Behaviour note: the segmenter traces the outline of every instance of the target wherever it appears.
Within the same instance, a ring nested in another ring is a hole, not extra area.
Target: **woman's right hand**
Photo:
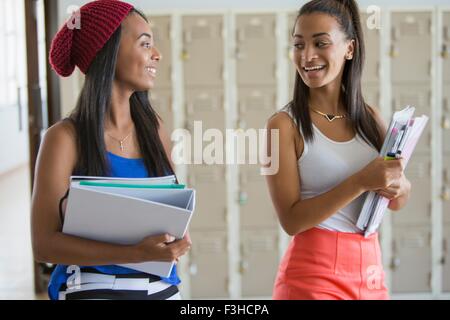
[[[393,160],[386,160],[382,157],[378,157],[370,163],[360,171],[358,173],[358,180],[364,189],[369,191],[387,188],[396,181],[401,178],[404,168],[404,161],[402,158]]]
[[[167,234],[155,236],[149,236],[145,238],[140,242],[134,246],[137,252],[137,259],[139,262],[154,261],[178,261],[179,257],[187,253],[191,246],[191,242],[186,235],[183,239],[176,240],[173,236]]]

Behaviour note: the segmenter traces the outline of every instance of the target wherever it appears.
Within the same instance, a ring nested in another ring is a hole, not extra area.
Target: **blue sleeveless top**
[[[149,177],[143,159],[131,159],[118,156],[109,152],[108,153],[108,157],[111,173],[111,177],[134,178],[144,178]],[[48,293],[51,300],[58,300],[58,293],[61,286],[66,283],[68,278],[71,274],[67,273],[67,265],[57,265],[53,272],[52,272],[48,287]],[[105,274],[113,275],[122,274],[138,274],[142,272],[115,265],[106,265],[104,266],[96,266],[92,267]],[[177,285],[181,282],[177,274],[176,265],[173,266],[170,276],[166,278],[161,277],[161,280],[172,285]],[[82,272],[84,267],[80,266]]]

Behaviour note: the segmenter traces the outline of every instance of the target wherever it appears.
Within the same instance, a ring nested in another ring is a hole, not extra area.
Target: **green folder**
[[[115,183],[111,182],[109,183],[90,181],[80,181],[80,185],[83,186],[109,187],[126,188],[131,188],[152,189],[184,189],[186,185],[182,184],[173,184],[163,185],[153,184],[155,185],[147,184],[133,184]]]

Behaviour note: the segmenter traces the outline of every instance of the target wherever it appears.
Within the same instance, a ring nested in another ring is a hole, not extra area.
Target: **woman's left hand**
[[[402,196],[408,194],[411,188],[411,184],[404,174],[402,172],[402,174],[401,178],[397,180],[387,188],[377,190],[376,193],[390,200],[393,200]]]

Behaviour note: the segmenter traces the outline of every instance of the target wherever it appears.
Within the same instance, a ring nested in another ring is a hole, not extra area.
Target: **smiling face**
[[[122,22],[122,31],[116,67],[115,80],[117,83],[132,91],[147,91],[153,88],[157,71],[158,62],[162,57],[154,45],[154,39],[152,31],[149,24],[138,14],[132,13]]]
[[[293,35],[293,61],[296,66],[300,76],[306,85],[310,88],[319,88],[330,84],[335,83],[340,85],[346,60],[353,58],[354,46],[354,40],[347,40],[346,35],[341,29],[339,23],[334,17],[321,13],[313,13],[300,16],[297,20]]]

